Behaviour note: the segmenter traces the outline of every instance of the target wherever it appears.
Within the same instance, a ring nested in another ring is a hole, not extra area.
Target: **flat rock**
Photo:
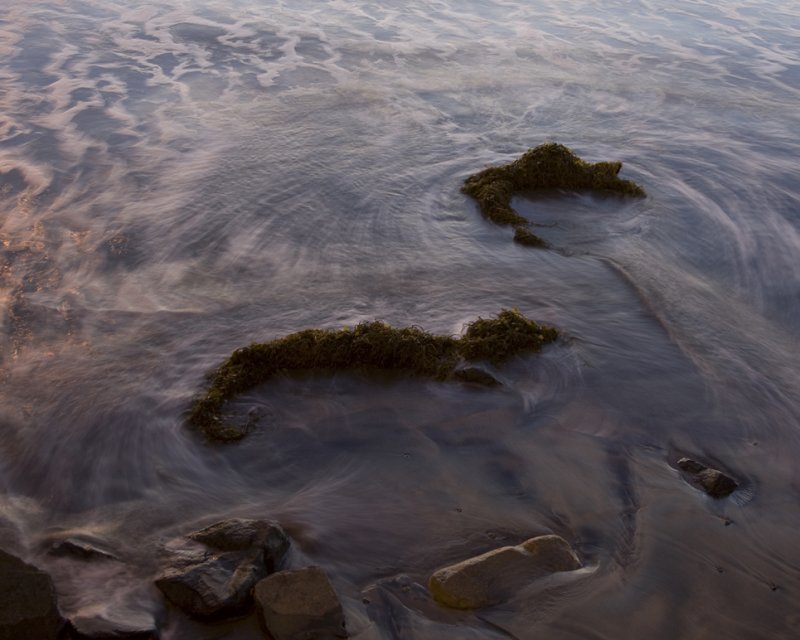
[[[259,617],[264,627],[274,640],[331,640],[348,637],[341,604],[325,573],[318,567],[312,566],[299,570],[277,572],[262,580],[255,587],[254,596]]]
[[[233,519],[220,522],[188,535],[169,546],[172,552],[167,568],[155,579],[155,584],[169,601],[192,616],[207,619],[217,619],[244,614],[252,605],[252,590],[256,583],[280,565],[289,546],[289,539],[278,524],[270,521]]]
[[[89,540],[78,537],[69,537],[62,540],[54,541],[50,546],[48,553],[57,556],[68,556],[83,560],[118,560],[117,556],[103,547],[93,540]]]
[[[0,640],[19,640],[23,639],[56,640],[63,625],[63,621],[58,610],[55,590],[51,577],[46,573],[10,554],[0,550]]]
[[[532,581],[555,572],[576,570],[582,566],[575,552],[564,539],[556,535],[545,535],[530,539],[517,546],[506,546],[440,569],[431,576],[428,585],[435,600],[441,604],[455,609],[474,609],[490,606],[505,601],[521,588]]]
[[[69,625],[72,636],[75,640],[159,640],[160,636],[155,620],[151,614],[144,612],[113,611],[93,614],[79,614],[69,619]]]
[[[696,485],[713,498],[722,498],[728,496],[739,487],[737,482],[719,470],[707,466],[689,458],[683,457],[676,462],[677,466],[687,474],[692,484]]]

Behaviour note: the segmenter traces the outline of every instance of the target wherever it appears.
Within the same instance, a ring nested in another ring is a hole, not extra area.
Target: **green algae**
[[[557,190],[606,192],[630,197],[643,197],[647,194],[637,183],[617,177],[622,165],[620,161],[589,163],[581,159],[565,146],[557,143],[546,143],[531,149],[516,160],[503,166],[490,167],[467,178],[461,190],[476,200],[483,215],[496,224],[511,226],[515,229],[514,241],[523,245],[543,248],[549,246],[544,240],[529,230],[529,222],[511,207],[511,197],[541,191]]]
[[[457,368],[462,361],[486,361],[497,365],[516,355],[540,350],[542,346],[557,339],[557,330],[526,318],[519,311],[504,309],[494,318],[477,320],[467,326],[463,336],[459,338],[430,334],[416,327],[396,328],[379,321],[363,322],[355,327],[337,330],[307,329],[266,343],[255,343],[237,350],[209,376],[209,387],[205,394],[195,400],[188,416],[188,422],[213,441],[234,441],[246,436],[248,425],[238,426],[227,423],[221,414],[225,403],[242,393],[283,373],[306,371],[328,372],[345,371],[397,371],[437,380],[460,379]]]

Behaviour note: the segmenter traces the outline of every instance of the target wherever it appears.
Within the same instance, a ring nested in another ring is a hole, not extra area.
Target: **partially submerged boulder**
[[[288,538],[279,525],[268,521],[234,519],[221,522],[191,534],[172,544],[170,564],[154,582],[168,600],[192,616],[204,619],[218,619],[244,614],[252,605],[252,590],[256,583],[281,564],[289,545]]]
[[[0,640],[19,640],[25,638],[40,640],[56,640],[64,624],[58,609],[55,589],[51,577],[46,573],[10,554],[0,550]]]
[[[546,143],[531,149],[511,163],[496,167],[490,167],[467,178],[461,190],[476,200],[483,215],[496,224],[512,226],[515,230],[514,241],[526,246],[547,247],[548,243],[529,230],[530,223],[511,207],[512,196],[557,189],[572,191],[597,191],[633,197],[644,197],[645,191],[634,182],[618,178],[622,163],[618,161],[591,163],[583,161],[568,148],[558,143]]]
[[[274,640],[329,640],[348,637],[342,606],[330,582],[325,574],[319,567],[313,566],[293,571],[281,571],[273,574],[258,583],[253,591],[259,617],[265,629]]]
[[[505,601],[517,591],[532,581],[555,572],[576,570],[582,566],[578,556],[564,539],[556,535],[545,535],[530,539],[517,546],[506,546],[437,570],[429,580],[428,586],[435,600],[445,606],[457,609],[475,609],[494,605]]]
[[[681,470],[685,472],[692,484],[700,488],[710,496],[717,499],[726,497],[738,488],[738,483],[733,479],[717,469],[711,468],[701,463],[687,457],[678,460],[676,464]]]
[[[311,329],[302,331],[265,343],[255,343],[234,352],[211,376],[209,390],[194,402],[188,417],[189,422],[211,439],[218,441],[240,440],[247,432],[247,426],[241,427],[227,423],[221,414],[224,404],[237,395],[267,381],[278,373],[293,371],[392,370],[443,380],[455,376],[461,362],[489,361],[493,364],[499,364],[517,355],[541,350],[544,345],[557,339],[558,331],[551,327],[538,324],[515,310],[504,309],[493,319],[479,319],[468,325],[460,338],[433,335],[415,327],[395,328],[381,322],[364,322],[352,329],[330,330]]]

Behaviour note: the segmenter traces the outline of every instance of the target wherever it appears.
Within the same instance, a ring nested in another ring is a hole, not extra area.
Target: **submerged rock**
[[[48,574],[12,555],[0,550],[0,640],[19,640],[23,639],[56,640],[64,624],[58,609],[55,589],[51,578]]]
[[[713,498],[725,498],[738,488],[738,483],[734,480],[719,470],[709,467],[689,458],[685,457],[677,460],[677,466],[689,476],[690,482],[700,488]]]
[[[555,572],[576,570],[582,566],[575,552],[564,539],[556,535],[545,535],[530,539],[517,546],[502,547],[438,570],[429,578],[429,588],[435,600],[441,604],[455,609],[474,609],[490,606],[505,601],[517,591],[532,581]]]
[[[116,555],[100,546],[101,543],[77,537],[71,537],[52,542],[48,551],[51,555],[60,556],[69,556],[83,560],[118,560]]]
[[[329,640],[348,637],[341,603],[327,577],[319,567],[312,566],[300,570],[276,572],[257,584],[254,591],[254,596],[259,617],[266,630],[274,640]]]
[[[511,197],[538,191],[559,189],[573,191],[599,191],[641,198],[646,194],[641,187],[630,181],[618,178],[622,163],[617,161],[592,163],[585,162],[565,146],[555,143],[548,143],[532,148],[516,160],[506,165],[488,168],[465,179],[462,191],[476,200],[484,216],[498,225],[511,225],[515,230],[514,241],[526,246],[547,247],[547,243],[529,230],[529,221],[515,212],[511,206]]]
[[[91,614],[79,614],[69,619],[70,636],[76,640],[159,640],[160,636],[155,620],[152,615],[146,612],[138,612],[117,611]]]
[[[502,385],[492,374],[478,367],[464,367],[454,371],[452,377],[460,381],[465,383],[491,387]]]
[[[252,590],[255,584],[280,565],[289,546],[288,538],[279,525],[270,521],[233,519],[224,521],[190,534],[173,546],[171,563],[154,582],[168,600],[191,615],[200,618],[223,618],[243,614],[252,606]]]

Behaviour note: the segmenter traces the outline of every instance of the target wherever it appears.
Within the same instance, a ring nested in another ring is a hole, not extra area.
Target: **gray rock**
[[[474,609],[490,606],[505,601],[517,591],[532,581],[555,572],[570,571],[580,568],[581,563],[574,551],[564,539],[556,535],[545,535],[530,539],[517,546],[506,546],[437,570],[429,580],[428,586],[435,600],[441,604],[455,609]]]
[[[684,457],[678,460],[676,464],[682,470],[688,474],[691,483],[699,487],[709,495],[714,498],[722,498],[728,496],[739,487],[737,482],[719,470],[709,467],[689,458]]]
[[[0,550],[0,640],[19,640],[23,639],[50,640],[56,639],[63,625],[63,621],[58,610],[55,590],[51,577],[46,573],[30,565],[13,555]]]
[[[348,637],[341,604],[326,575],[319,567],[312,566],[297,571],[282,571],[271,575],[258,583],[253,591],[259,617],[264,627],[274,640],[331,640]]]
[[[159,640],[160,636],[156,623],[152,615],[146,612],[115,611],[106,613],[99,613],[86,615],[78,614],[69,620],[72,637],[77,640]]]
[[[173,545],[169,566],[156,578],[155,583],[169,601],[192,616],[205,619],[229,617],[244,614],[252,605],[252,590],[256,583],[280,565],[289,546],[289,539],[278,524],[266,521],[233,519],[217,523],[199,531],[190,534]]]

